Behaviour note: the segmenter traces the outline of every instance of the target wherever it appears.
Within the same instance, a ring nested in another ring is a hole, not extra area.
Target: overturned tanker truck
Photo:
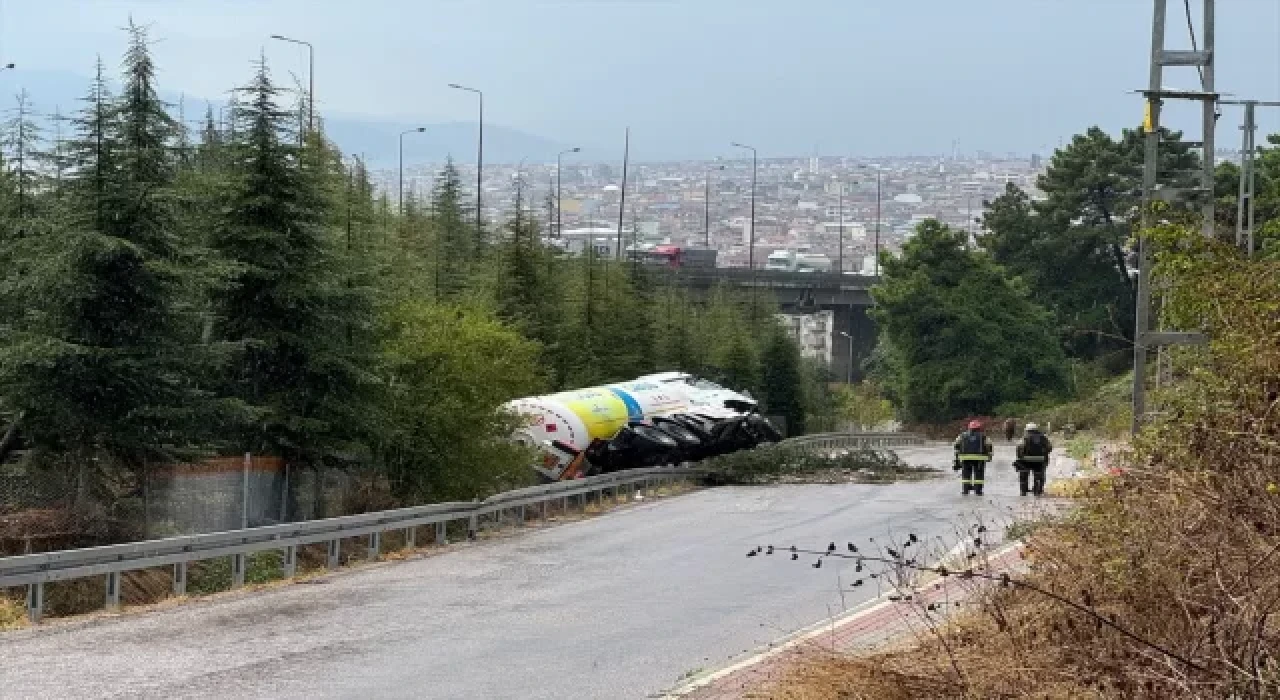
[[[758,404],[749,394],[735,392],[714,383],[683,372],[666,372],[643,376],[631,381],[511,401],[503,406],[522,420],[512,439],[516,442],[538,450],[542,462],[534,467],[547,481],[556,481],[627,469],[685,463],[781,440],[781,433],[758,411]]]

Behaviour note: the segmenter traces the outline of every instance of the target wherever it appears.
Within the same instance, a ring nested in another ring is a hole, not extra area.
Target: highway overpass
[[[880,278],[869,276],[812,272],[794,272],[758,269],[732,268],[697,269],[686,268],[663,272],[671,282],[684,285],[703,295],[719,283],[770,295],[784,313],[809,313],[821,310],[832,310],[834,314],[832,374],[837,378],[845,378],[849,373],[850,342],[853,344],[853,376],[856,381],[862,377],[862,365],[875,346],[877,329],[867,312],[874,304],[870,291]],[[850,333],[854,340],[841,336],[840,332]]]

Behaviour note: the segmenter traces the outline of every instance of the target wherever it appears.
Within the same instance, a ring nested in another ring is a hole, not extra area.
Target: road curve
[[[748,548],[766,544],[812,546],[916,534],[927,539],[949,536],[976,516],[999,518],[1016,498],[1008,448],[1003,446],[991,471],[987,498],[962,497],[953,478],[894,485],[813,485],[714,489],[629,507],[612,514],[458,548],[445,554],[328,576],[319,583],[201,601],[161,611],[104,618],[88,624],[55,625],[0,635],[0,698],[520,698],[645,698],[670,687],[685,673],[710,668],[877,594],[873,585],[839,594],[837,580],[850,581],[852,570],[831,559],[818,571],[809,559],[745,558]],[[949,446],[935,445],[899,451],[908,462],[944,466],[950,462]]]

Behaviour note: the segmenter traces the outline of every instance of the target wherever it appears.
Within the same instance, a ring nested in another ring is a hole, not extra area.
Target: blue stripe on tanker
[[[640,406],[636,399],[626,392],[618,388],[609,387],[609,390],[617,396],[625,405],[628,413],[629,420],[635,421],[642,420],[644,416]]]

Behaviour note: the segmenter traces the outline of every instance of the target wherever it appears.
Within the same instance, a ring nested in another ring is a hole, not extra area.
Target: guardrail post
[[[295,576],[297,568],[297,550],[296,546],[291,545],[284,548],[284,552],[282,565],[284,578],[291,578]]]
[[[443,521],[436,523],[435,534],[435,543],[442,546],[448,544],[447,537],[447,523]]]
[[[517,526],[520,527],[524,527],[526,523],[526,509],[524,505],[520,505],[518,509],[518,514],[519,520]]]
[[[26,603],[28,619],[32,625],[39,624],[42,614],[44,593],[43,582],[29,584],[27,588],[27,599]]]
[[[327,566],[330,569],[338,568],[340,564],[340,539],[336,539],[328,541]]]
[[[381,532],[374,532],[369,535],[368,544],[368,557],[369,561],[375,561],[380,557],[381,539]]]
[[[238,588],[243,586],[245,581],[246,559],[246,554],[240,553],[232,556],[232,583],[231,585],[233,589]]]
[[[114,609],[119,607],[120,595],[120,572],[110,572],[106,574],[106,582],[105,605],[107,609]]]
[[[404,535],[404,539],[405,541],[404,548],[410,550],[414,549],[416,546],[416,527],[405,528]]]
[[[179,596],[186,595],[188,565],[186,561],[173,564],[172,585],[173,594]]]
[[[468,539],[475,540],[478,534],[478,515],[472,514],[469,519],[468,528]]]
[[[540,505],[540,517],[541,521],[545,524],[548,519],[548,501],[543,500]]]

